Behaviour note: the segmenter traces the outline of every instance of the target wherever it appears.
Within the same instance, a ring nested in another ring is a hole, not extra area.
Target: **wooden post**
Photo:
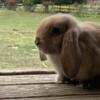
[[[43,3],[44,7],[44,11],[45,13],[49,13],[49,8],[50,2],[48,1],[44,1]]]

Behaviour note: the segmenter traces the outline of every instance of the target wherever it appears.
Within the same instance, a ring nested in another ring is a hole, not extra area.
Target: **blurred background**
[[[100,23],[100,0],[0,0],[0,69],[23,69],[27,68],[29,69],[52,68],[52,65],[46,61],[47,62],[42,62],[40,61],[38,51],[36,47],[35,46],[34,41],[36,29],[38,26],[41,20],[48,16],[49,16],[56,13],[65,13],[72,14],[82,21],[93,21],[99,23]]]

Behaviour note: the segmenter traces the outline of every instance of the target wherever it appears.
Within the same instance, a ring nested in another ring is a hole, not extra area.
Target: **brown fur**
[[[58,81],[62,81],[66,79],[66,78],[72,80],[77,80],[83,83],[85,82],[90,83],[92,83],[98,75],[99,77],[100,75],[100,34],[100,25],[95,23],[89,22],[80,22],[74,17],[70,15],[64,14],[55,14],[57,15],[50,16],[43,20],[37,30],[36,38],[36,42],[38,37],[39,39],[39,45],[37,45],[38,49],[43,52],[43,53],[49,57],[56,67],[56,69],[59,75]]]

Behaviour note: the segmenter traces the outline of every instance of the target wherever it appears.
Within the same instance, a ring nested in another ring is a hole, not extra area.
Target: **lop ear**
[[[67,75],[67,77],[71,78],[75,76],[77,73],[79,69],[80,63],[80,50],[78,40],[79,30],[75,28],[74,30],[73,28],[69,30],[64,34],[62,47],[61,56],[61,60],[63,67],[64,71]]]
[[[45,54],[43,52],[39,51],[40,59],[42,61],[48,60],[47,59],[47,58]]]

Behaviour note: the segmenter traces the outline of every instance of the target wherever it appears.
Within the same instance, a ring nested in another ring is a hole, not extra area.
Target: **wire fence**
[[[100,15],[100,0],[87,0],[87,1],[86,5],[85,3],[80,4],[76,3],[70,4],[56,4],[52,2],[45,4],[46,3],[42,4],[37,4],[24,6],[23,4],[16,4],[16,6],[11,5],[7,6],[8,5],[2,4],[0,6],[0,8],[6,8],[10,10],[14,10],[21,9],[19,10],[24,9],[26,11],[32,12],[51,13],[61,12],[68,13],[82,14],[87,15],[91,15],[93,14]]]

